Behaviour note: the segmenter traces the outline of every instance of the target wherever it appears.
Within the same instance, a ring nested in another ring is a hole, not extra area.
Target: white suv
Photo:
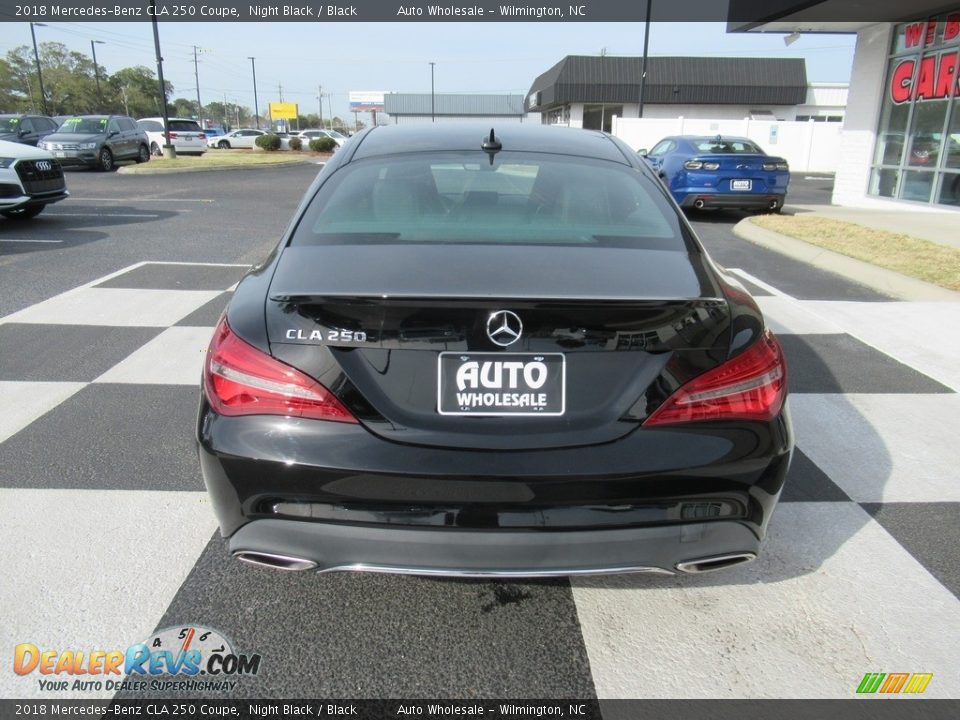
[[[19,143],[0,141],[0,214],[10,218],[31,218],[42,212],[46,205],[66,198],[70,195],[66,189],[63,168],[50,152]]]
[[[202,155],[207,149],[207,136],[197,121],[185,118],[169,118],[169,129],[170,141],[177,153],[187,154],[194,153]],[[162,148],[165,143],[163,117],[151,117],[137,120],[137,127],[147,133],[149,141],[151,154],[158,156],[162,154]]]

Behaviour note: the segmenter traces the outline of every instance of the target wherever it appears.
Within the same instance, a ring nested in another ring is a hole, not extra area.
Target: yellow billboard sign
[[[270,102],[269,107],[270,116],[274,120],[285,119],[287,120],[298,118],[298,107],[297,103],[281,102]]]

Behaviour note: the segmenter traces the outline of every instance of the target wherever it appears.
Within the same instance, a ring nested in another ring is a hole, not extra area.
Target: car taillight
[[[169,132],[168,134],[168,138],[171,140],[176,139],[178,136],[176,132]]]
[[[782,349],[773,334],[768,331],[745,351],[715,368],[691,380],[676,391],[643,423],[645,427],[682,423],[719,420],[770,421],[781,411],[786,394],[786,365]]]
[[[713,171],[720,169],[720,164],[717,162],[706,161],[702,163],[702,167],[704,170]]]
[[[695,170],[702,169],[703,165],[702,161],[696,160],[690,160],[684,163],[684,168],[690,170]]]
[[[234,334],[224,316],[217,326],[205,360],[203,379],[205,394],[212,408],[221,415],[279,415],[341,422],[356,423],[356,419],[332,393],[312,378],[250,345]]]
[[[777,162],[773,163],[764,163],[762,166],[764,171],[788,171],[789,167],[788,163],[784,162]]]
[[[205,139],[206,139],[206,134],[202,132],[201,132],[197,134],[197,138],[202,140]]]

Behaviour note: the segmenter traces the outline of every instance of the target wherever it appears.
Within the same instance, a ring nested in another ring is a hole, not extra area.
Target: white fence
[[[767,154],[785,158],[794,172],[835,172],[840,155],[842,123],[836,122],[754,120],[747,118],[736,120],[677,118],[664,119],[650,118],[622,118],[614,116],[611,132],[635,149],[650,149],[665,136],[680,135],[725,135],[747,137],[757,143]]]

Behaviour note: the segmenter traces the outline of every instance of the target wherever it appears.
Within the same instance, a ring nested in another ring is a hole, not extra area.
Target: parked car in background
[[[82,166],[95,167],[104,171],[114,170],[117,160],[134,160],[139,163],[150,161],[150,155],[147,134],[136,126],[136,122],[130,117],[118,115],[86,115],[69,117],[55,133],[47,136],[38,146],[49,151],[65,166]]]
[[[183,118],[169,118],[169,138],[177,153],[188,154],[203,154],[207,149],[207,136],[205,132],[195,120]],[[165,144],[163,118],[159,117],[142,118],[137,121],[137,126],[146,133],[149,141],[149,148],[152,155],[160,155]]]
[[[729,208],[779,212],[784,204],[790,178],[788,163],[785,159],[768,155],[757,145],[745,137],[709,136],[676,136],[664,138],[649,151],[642,150],[638,152],[657,173],[681,207],[698,209],[717,208]]]
[[[37,147],[39,141],[58,129],[58,125],[54,119],[40,115],[18,114],[1,114],[0,119],[0,140],[20,143]]]
[[[221,136],[227,133],[227,130],[222,127],[216,126],[212,127],[208,127],[203,130],[206,135],[208,140],[212,137]]]
[[[607,134],[527,123],[505,125],[497,136],[488,124],[446,123],[374,127],[354,140],[357,153],[337,153],[317,177],[266,262],[240,280],[205,354],[197,435],[202,474],[230,554],[247,563],[280,570],[368,570],[432,575],[541,576],[620,572],[699,573],[737,566],[756,557],[784,485],[793,446],[784,353],[743,284],[712,260],[650,169],[622,141]]]
[[[301,132],[296,136],[301,138],[306,148],[311,140],[325,137],[330,137],[335,141],[338,147],[342,146],[348,139],[346,136],[334,130],[316,129],[308,129]]]
[[[42,212],[47,205],[67,198],[69,194],[66,188],[63,170],[60,164],[49,152],[23,144],[0,140],[0,214],[9,218],[31,218]]]
[[[215,137],[208,139],[207,143],[208,147],[221,149],[242,148],[253,148],[257,137],[268,133],[257,129],[247,128],[240,128],[224,135]]]

